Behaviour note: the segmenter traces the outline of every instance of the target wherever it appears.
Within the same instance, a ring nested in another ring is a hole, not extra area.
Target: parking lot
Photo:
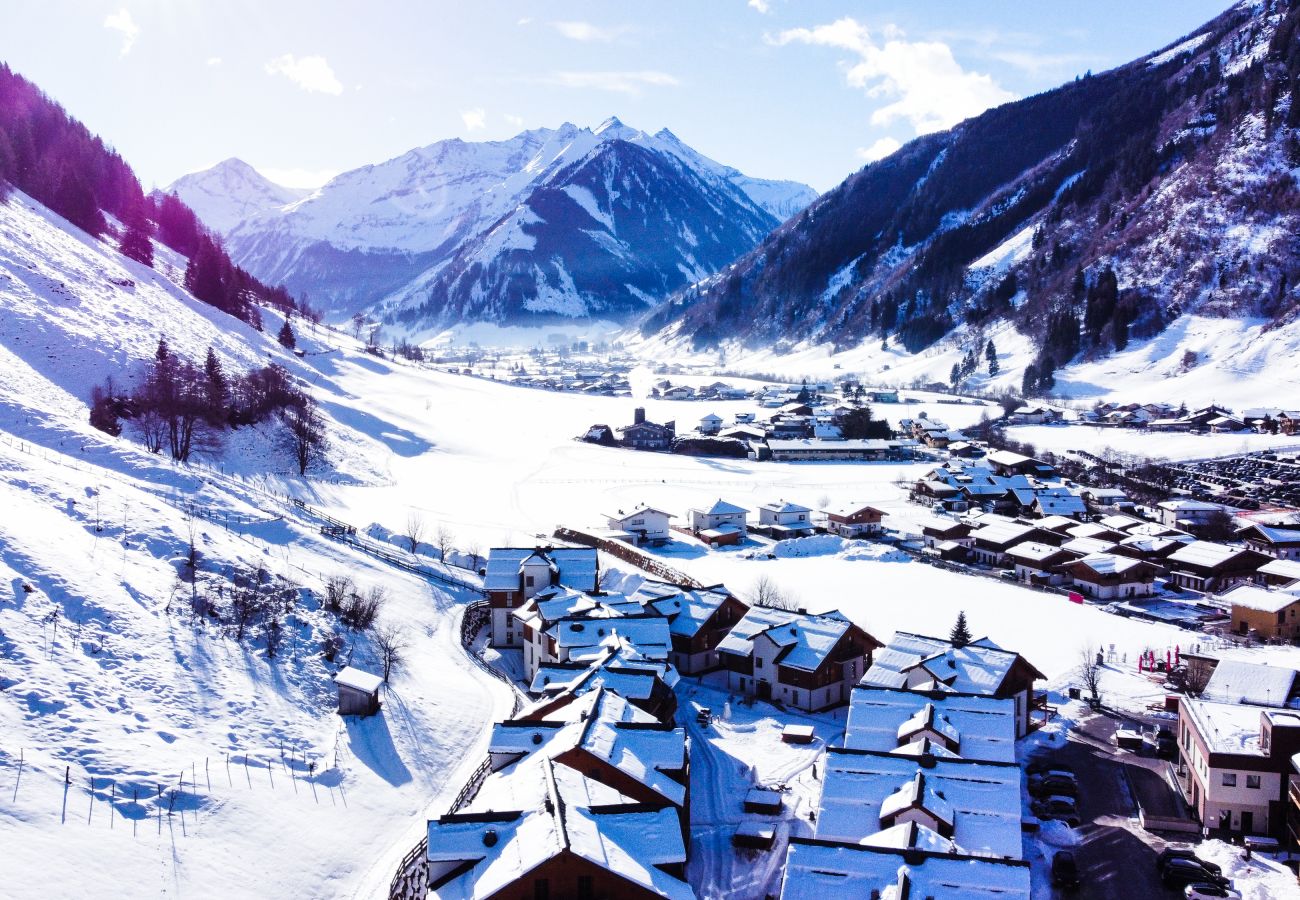
[[[1078,781],[1081,843],[1074,849],[1080,868],[1081,886],[1067,896],[1099,900],[1125,900],[1182,896],[1180,892],[1164,888],[1155,869],[1155,857],[1164,842],[1142,831],[1136,824],[1137,810],[1134,793],[1142,797],[1147,810],[1174,817],[1182,812],[1181,803],[1161,776],[1162,761],[1116,751],[1111,739],[1116,729],[1133,723],[1103,713],[1087,717],[1071,735],[1069,740],[1050,751],[1050,758],[1074,769]]]

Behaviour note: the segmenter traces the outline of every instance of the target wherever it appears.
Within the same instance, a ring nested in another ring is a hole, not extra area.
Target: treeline
[[[116,234],[119,251],[144,265],[153,266],[153,238],[189,259],[184,285],[199,299],[260,329],[259,304],[317,319],[317,312],[295,301],[282,286],[269,287],[232,262],[218,240],[200,222],[192,210],[172,194],[157,198],[146,195],[131,168],[118,154],[31,83],[0,62],[0,200],[7,184],[16,187],[94,237],[110,232],[106,213],[122,223]]]
[[[226,430],[260,423],[277,416],[282,425],[281,444],[293,457],[300,475],[324,457],[327,441],[323,419],[312,396],[297,386],[283,367],[273,364],[230,377],[210,346],[202,367],[174,353],[162,337],[140,385],[130,393],[123,392],[110,379],[93,389],[90,406],[90,425],[110,435],[121,435],[125,425],[152,453],[168,452],[175,461],[187,462],[195,451],[216,451]]]

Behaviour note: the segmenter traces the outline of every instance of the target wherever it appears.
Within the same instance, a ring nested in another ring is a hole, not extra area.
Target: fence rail
[[[561,526],[556,529],[553,535],[556,539],[598,549],[629,563],[656,577],[678,585],[694,588],[705,587],[699,581],[667,565],[661,561],[620,541],[596,536],[583,531]]]

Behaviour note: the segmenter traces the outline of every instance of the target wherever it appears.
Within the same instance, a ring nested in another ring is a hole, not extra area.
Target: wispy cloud
[[[481,106],[470,110],[461,111],[460,115],[467,131],[471,132],[484,129],[486,125],[487,114]]]
[[[210,57],[206,60],[206,65],[211,67],[220,66],[223,62],[222,57],[214,56]]]
[[[771,10],[771,6],[769,0],[748,0],[747,6],[755,10],[761,14],[768,14]]]
[[[600,26],[584,21],[555,21],[550,23],[553,28],[563,36],[572,40],[583,42],[610,42],[627,33],[632,29],[628,25],[609,26]]]
[[[286,54],[268,62],[265,67],[267,73],[283,75],[304,90],[310,92],[319,92],[337,95],[342,93],[343,86],[334,73],[325,58],[321,56],[308,56],[296,59],[293,54]]]
[[[891,26],[884,27],[879,41],[865,25],[848,16],[829,24],[783,31],[769,40],[776,45],[796,43],[837,48],[851,53],[855,58],[842,64],[846,83],[862,90],[871,98],[889,101],[872,111],[871,123],[885,127],[901,119],[909,123],[917,135],[945,129],[968,117],[1015,98],[988,75],[966,70],[957,62],[948,44],[937,41],[909,41],[901,30]]]
[[[524,125],[524,118],[521,116],[510,114],[504,114],[503,118],[511,127],[523,129]]]
[[[886,136],[875,141],[870,146],[857,148],[854,153],[858,158],[867,162],[873,162],[888,156],[898,150],[902,146],[901,142],[892,137]]]
[[[119,32],[122,36],[120,55],[125,56],[130,52],[139,33],[139,27],[134,21],[128,9],[123,8],[105,17],[102,27]]]
[[[651,70],[638,71],[563,71],[550,74],[539,79],[542,83],[580,89],[593,89],[630,95],[637,95],[646,87],[675,87],[680,85],[680,81],[672,74]]]

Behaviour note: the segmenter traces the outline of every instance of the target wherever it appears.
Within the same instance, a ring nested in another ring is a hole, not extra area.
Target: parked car
[[[1051,865],[1051,874],[1052,884],[1057,887],[1070,888],[1078,886],[1080,882],[1077,861],[1072,851],[1062,850],[1054,854]]]
[[[1067,775],[1074,778],[1074,773],[1071,767],[1056,760],[1052,757],[1047,755],[1041,755],[1030,760],[1026,766],[1026,773],[1031,776],[1046,774],[1050,772]]]
[[[1072,828],[1079,826],[1080,819],[1074,799],[1069,797],[1054,795],[1032,802],[1031,807],[1033,813],[1041,819],[1063,821]]]
[[[1207,884],[1225,887],[1231,886],[1229,880],[1217,874],[1195,861],[1184,858],[1173,858],[1168,861],[1163,868],[1161,874],[1162,879],[1166,886],[1178,888],[1193,884]]]
[[[1186,845],[1169,845],[1160,851],[1156,859],[1156,869],[1162,873],[1166,865],[1173,859],[1182,859],[1189,860],[1217,876],[1222,874],[1221,869],[1217,864],[1205,861],[1196,856],[1193,848]]]
[[[1208,883],[1187,884],[1183,894],[1189,900],[1241,900],[1241,893],[1229,887],[1224,887]]]
[[[1037,797],[1056,795],[1074,798],[1078,798],[1078,785],[1073,777],[1060,773],[1050,772],[1041,776],[1031,776],[1028,785],[1028,790],[1032,796]]]

